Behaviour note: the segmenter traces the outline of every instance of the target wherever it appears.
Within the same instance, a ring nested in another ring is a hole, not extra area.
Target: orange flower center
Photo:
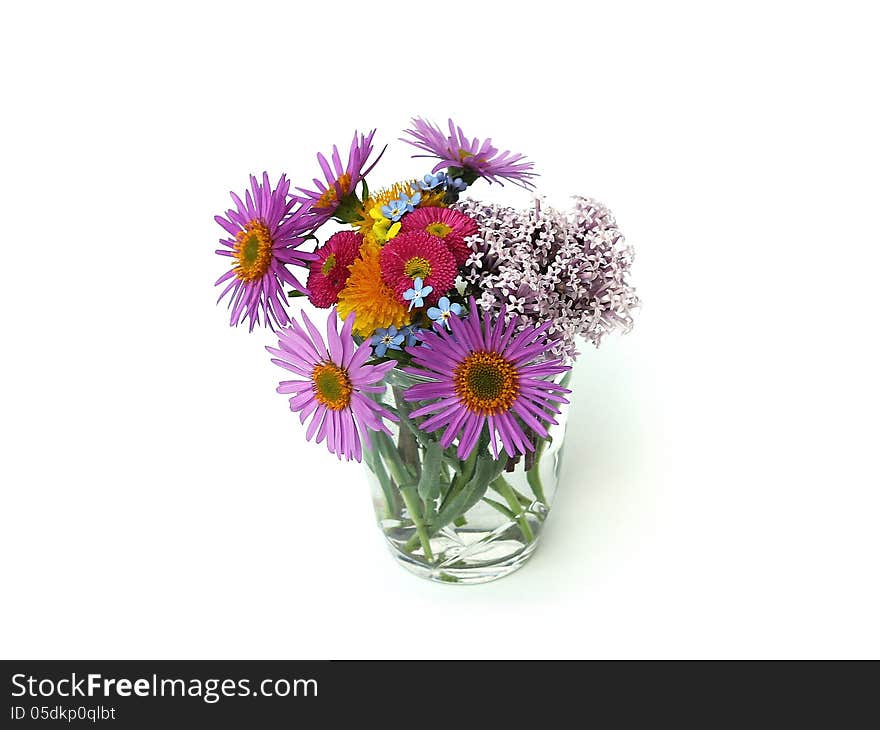
[[[336,184],[329,186],[320,197],[312,206],[319,208],[328,208],[333,206],[338,202],[338,198],[336,190]],[[351,180],[349,173],[344,173],[335,181],[343,192],[348,191]]]
[[[432,268],[429,261],[422,257],[412,257],[404,264],[404,274],[408,277],[413,279],[418,278],[426,279],[432,274]]]
[[[472,412],[488,415],[507,412],[512,406],[519,392],[519,377],[515,366],[496,352],[474,352],[469,355],[454,369],[453,380],[456,394],[462,404]]]
[[[255,219],[248,222],[243,230],[239,231],[236,235],[236,243],[233,250],[237,263],[235,270],[236,276],[243,281],[252,282],[261,279],[269,269],[271,264],[273,247],[272,241],[268,227],[259,220]]]
[[[439,221],[433,222],[427,225],[424,230],[428,233],[439,238],[444,238],[452,231],[451,227],[442,222]]]
[[[331,410],[338,411],[348,407],[353,389],[346,371],[332,362],[324,362],[315,366],[311,377],[316,400]]]

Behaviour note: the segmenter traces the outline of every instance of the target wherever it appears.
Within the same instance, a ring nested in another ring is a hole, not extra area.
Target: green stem
[[[404,463],[414,468],[417,478],[421,468],[418,443],[412,431],[405,427],[399,427],[398,440],[398,451]],[[392,389],[394,396],[399,419],[405,423],[409,424],[409,416],[410,412],[405,400],[401,389],[394,385]]]
[[[540,461],[547,444],[547,440],[541,439],[537,442],[532,468],[526,471],[527,480],[537,500],[546,507],[548,507],[540,474]]]
[[[381,432],[377,432],[374,437],[378,445],[380,453],[384,457],[392,477],[400,488],[409,483],[414,482],[414,477],[408,471],[405,464],[402,462],[395,446],[391,439],[385,434]]]
[[[488,504],[498,511],[504,515],[509,519],[516,519],[516,514],[499,502],[488,497],[484,497],[482,501]]]
[[[534,541],[534,534],[523,511],[515,492],[509,483],[502,477],[498,477],[491,485],[494,490],[504,497],[517,520],[524,538],[528,544]]]
[[[403,551],[406,552],[411,553],[421,541],[421,538],[419,534],[417,534],[410,537],[408,541],[403,545]]]
[[[475,448],[465,461],[461,462],[462,466],[461,471],[450,483],[450,487],[446,494],[442,498],[440,506],[441,511],[454,496],[466,486],[473,476],[478,458],[478,449]]]
[[[534,456],[532,467],[526,471],[527,480],[537,500],[545,506],[549,508],[546,498],[540,472],[540,462],[544,452],[549,442],[549,439],[538,439]],[[572,376],[572,370],[568,370],[562,377],[559,383],[560,387],[566,388],[570,381]]]
[[[368,450],[363,453],[368,466],[373,472],[379,482],[381,488],[385,499],[385,515],[386,519],[392,519],[396,513],[396,503],[393,486],[384,467],[381,456],[378,451],[374,452]]]
[[[433,556],[430,544],[430,539],[426,528],[418,509],[418,500],[412,487],[405,487],[401,486],[400,490],[411,519],[416,529],[418,540],[424,552],[427,561],[433,562]],[[412,539],[405,545],[405,549],[409,546]]]

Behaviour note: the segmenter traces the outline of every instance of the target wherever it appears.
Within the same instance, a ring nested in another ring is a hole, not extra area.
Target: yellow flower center
[[[404,274],[408,277],[414,279],[418,277],[424,280],[432,274],[432,268],[429,261],[422,257],[413,257],[406,261],[404,268]]]
[[[472,152],[460,148],[458,152],[458,156],[461,162],[465,165],[483,164],[487,161],[485,157],[481,158],[477,158]]]
[[[255,219],[248,222],[243,230],[236,233],[236,243],[233,250],[237,263],[235,270],[236,276],[243,281],[250,282],[261,279],[266,273],[271,265],[273,245],[269,230],[265,224]]]
[[[467,356],[456,368],[453,374],[453,380],[456,394],[460,402],[470,411],[484,415],[493,415],[506,412],[511,408],[519,392],[519,378],[515,366],[496,352],[474,352]]]
[[[428,224],[425,228],[426,232],[432,235],[440,238],[444,238],[452,231],[451,227],[439,221]]]
[[[315,366],[311,377],[316,400],[331,410],[338,411],[348,407],[353,389],[346,371],[332,362],[324,362]]]
[[[321,273],[325,276],[329,275],[335,267],[337,262],[335,254],[330,253],[324,262],[321,268]]]
[[[339,201],[337,199],[336,184],[329,186],[320,197],[313,205],[313,207],[322,208],[327,208],[331,207]],[[335,181],[343,191],[347,191],[351,182],[351,178],[348,173],[344,173]]]

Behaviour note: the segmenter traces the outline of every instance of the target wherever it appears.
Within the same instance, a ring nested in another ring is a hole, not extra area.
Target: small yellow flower
[[[370,210],[370,216],[376,220],[371,229],[371,239],[380,245],[395,237],[401,229],[401,224],[399,221],[392,224],[391,220],[382,215],[381,206],[376,206]]]
[[[353,223],[353,227],[368,241],[373,243],[382,244],[395,237],[400,229],[398,222],[393,225],[382,213],[381,208],[405,193],[410,197],[419,190],[415,181],[402,181],[394,184],[388,188],[374,192],[364,203],[363,209]],[[443,202],[444,191],[422,192],[422,199],[417,207],[447,207]]]

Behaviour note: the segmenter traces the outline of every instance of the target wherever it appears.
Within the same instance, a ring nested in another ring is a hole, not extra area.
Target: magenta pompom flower
[[[440,444],[446,449],[459,436],[457,452],[459,459],[468,459],[486,425],[494,458],[498,458],[498,438],[509,457],[535,450],[523,427],[542,438],[548,438],[547,423],[556,424],[553,415],[560,413],[557,404],[568,402],[561,394],[571,392],[547,379],[571,369],[559,360],[537,361],[548,347],[544,333],[552,323],[548,322],[537,328],[527,326],[517,334],[519,319],[515,316],[506,325],[504,310],[495,321],[485,312],[481,323],[475,299],[471,297],[467,319],[449,318],[450,333],[442,328],[420,331],[417,336],[423,344],[406,350],[412,355],[414,367],[405,369],[407,373],[430,378],[432,382],[413,385],[404,393],[407,401],[434,401],[411,412],[411,419],[431,415],[418,426],[429,433],[445,427]]]
[[[461,168],[466,171],[471,171],[475,177],[482,177],[491,182],[501,183],[502,178],[527,189],[533,188],[534,184],[530,179],[538,175],[532,171],[533,163],[526,160],[524,155],[507,151],[501,152],[493,146],[490,137],[482,142],[477,138],[471,140],[465,137],[460,127],[456,126],[450,118],[448,122],[449,132],[448,136],[437,126],[420,118],[412,118],[413,129],[404,130],[412,139],[400,138],[405,142],[425,151],[429,155],[414,155],[414,157],[436,157],[440,160],[431,171],[436,172],[444,168]]]
[[[436,207],[426,207],[415,210],[402,218],[402,231],[419,230],[441,239],[453,254],[457,265],[461,265],[465,263],[472,252],[464,238],[478,233],[478,226],[474,220],[465,214],[453,209]]]
[[[447,246],[439,239],[422,231],[414,230],[407,232],[401,232],[381,249],[380,258],[380,266],[382,279],[389,288],[395,291],[402,303],[407,301],[403,293],[412,288],[415,279],[421,279],[424,286],[433,288],[425,300],[433,305],[453,286],[457,272],[455,258]]]
[[[353,193],[357,185],[373,168],[378,162],[385,150],[367,167],[368,160],[373,150],[372,140],[376,130],[374,129],[367,135],[355,133],[350,146],[347,165],[343,167],[338,147],[334,145],[330,161],[320,152],[317,156],[318,162],[324,175],[324,180],[313,179],[315,190],[296,188],[306,196],[302,199],[308,204],[315,219],[315,227],[327,221],[335,215],[340,205],[346,197]]]
[[[290,395],[290,410],[299,413],[303,425],[311,417],[306,433],[307,440],[316,439],[316,443],[326,442],[328,450],[341,459],[361,461],[363,445],[371,449],[369,430],[391,433],[383,419],[397,420],[396,416],[364,394],[385,392],[383,377],[397,363],[393,360],[376,365],[364,364],[373,355],[369,339],[356,348],[352,337],[353,313],[346,318],[341,332],[337,332],[337,315],[335,310],[330,312],[327,322],[327,343],[323,340],[320,333],[303,311],[304,330],[293,318],[289,327],[279,331],[279,348],[266,347],[273,356],[273,363],[298,375],[299,379],[283,381],[278,385],[277,392]]]
[[[329,238],[325,245],[316,250],[316,259],[311,262],[307,285],[310,300],[316,307],[327,308],[336,303],[340,292],[345,286],[350,274],[349,267],[357,258],[362,240],[361,236],[351,231],[340,231]]]
[[[250,177],[251,189],[245,192],[244,201],[232,191],[231,195],[237,207],[227,210],[225,217],[215,215],[215,219],[232,238],[219,239],[224,248],[216,251],[219,255],[235,259],[232,268],[217,280],[215,286],[228,282],[217,302],[230,293],[231,325],[236,326],[248,319],[250,332],[261,321],[271,328],[285,324],[290,320],[285,308],[287,298],[282,285],[286,284],[303,293],[305,289],[286,266],[291,265],[307,266],[315,254],[297,249],[306,241],[305,236],[312,226],[307,209],[288,197],[290,183],[283,174],[274,190],[270,184],[268,176],[264,171],[261,184],[254,176]]]

